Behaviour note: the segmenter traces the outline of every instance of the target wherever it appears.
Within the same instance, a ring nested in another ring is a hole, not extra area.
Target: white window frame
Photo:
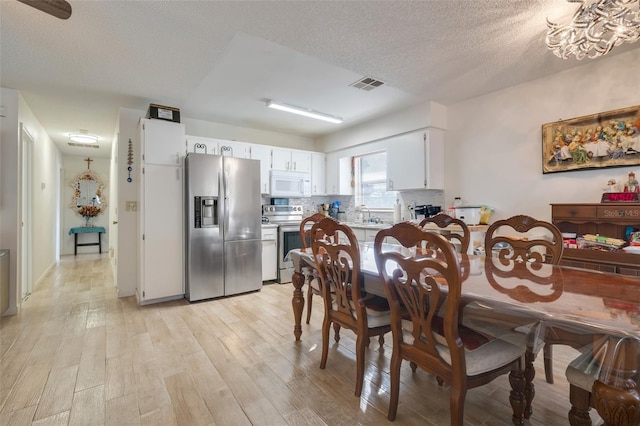
[[[356,206],[363,205],[367,205],[371,211],[390,212],[393,210],[393,205],[398,196],[397,191],[387,191],[395,194],[392,196],[392,204],[388,207],[372,207],[363,202],[364,197],[362,189],[363,184],[361,170],[361,160],[366,157],[384,153],[386,157],[386,150],[380,150],[354,156],[352,165],[353,169],[354,189],[354,201]],[[387,171],[385,165],[385,175],[381,179],[365,181],[368,184],[381,184],[387,185]]]

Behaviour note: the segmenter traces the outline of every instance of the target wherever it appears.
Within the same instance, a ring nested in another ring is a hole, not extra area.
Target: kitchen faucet
[[[359,206],[359,210],[366,209],[368,213],[368,218],[367,223],[370,222],[371,222],[371,212],[369,208],[365,205],[363,204]],[[365,222],[363,216],[363,223]]]

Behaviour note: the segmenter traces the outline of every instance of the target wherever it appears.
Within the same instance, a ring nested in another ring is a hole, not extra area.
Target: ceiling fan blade
[[[68,19],[71,15],[72,11],[72,7],[67,1],[63,0],[18,0],[18,1],[28,5],[53,16],[62,19]]]

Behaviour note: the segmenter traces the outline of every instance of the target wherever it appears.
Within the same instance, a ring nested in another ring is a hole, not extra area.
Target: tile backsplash
[[[302,198],[290,198],[289,204],[294,205],[302,205],[304,210],[304,217],[308,216],[320,210],[323,203],[331,204],[335,201],[340,202],[340,212],[345,212],[344,220],[349,221],[353,221],[357,219],[359,212],[355,210],[354,196],[333,195],[331,196],[318,196]],[[403,211],[406,216],[404,220],[410,219],[406,206],[410,203],[414,205],[428,205],[441,206],[444,211],[449,207],[444,205],[444,191],[436,190],[414,190],[399,193],[399,201],[403,207]],[[370,213],[372,218],[378,217],[381,221],[389,223],[393,222],[393,210],[379,211],[374,210]],[[270,197],[263,196],[262,201],[263,204],[270,204]]]

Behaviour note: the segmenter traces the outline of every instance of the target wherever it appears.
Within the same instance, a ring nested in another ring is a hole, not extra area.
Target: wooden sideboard
[[[552,212],[552,222],[563,232],[577,233],[578,235],[593,234],[622,239],[626,239],[625,232],[630,225],[635,230],[640,230],[640,203],[590,203],[586,204],[551,204]],[[628,253],[621,251],[605,251],[585,249],[575,249],[565,248],[562,257],[562,264],[564,265],[634,276],[640,276],[640,255]]]

